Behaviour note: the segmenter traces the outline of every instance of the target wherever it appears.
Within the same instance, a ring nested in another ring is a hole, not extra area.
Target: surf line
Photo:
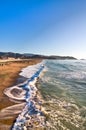
[[[46,124],[45,121],[46,119],[43,112],[41,108],[42,102],[40,100],[40,98],[39,98],[37,93],[38,91],[36,87],[36,83],[37,79],[44,68],[44,65],[40,65],[40,67],[30,79],[28,79],[27,84],[23,85],[23,89],[26,91],[25,98],[26,104],[24,108],[21,113],[20,113],[16,119],[16,120],[12,127],[12,130],[27,130],[32,128],[34,130],[36,128],[45,128]]]

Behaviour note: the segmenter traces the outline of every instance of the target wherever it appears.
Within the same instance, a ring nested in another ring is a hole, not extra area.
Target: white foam
[[[42,62],[35,65],[32,65],[22,69],[21,71],[22,71],[19,75],[23,76],[27,78],[31,78],[36,72],[38,69],[39,71],[40,65],[41,67],[44,62]]]
[[[5,88],[4,94],[8,96],[9,98],[17,100],[25,100],[25,93],[26,93],[23,89],[16,86],[12,86],[14,87],[10,87],[6,89]],[[14,95],[16,94],[12,94],[11,90],[12,91],[14,91],[15,88],[17,91],[21,90],[21,93],[19,94]]]
[[[25,98],[26,102],[26,106],[25,107],[20,114],[16,120],[16,121],[12,129],[12,130],[16,130],[17,127],[18,129],[21,128],[21,124],[22,124],[21,120],[23,120],[23,125],[26,119],[25,114],[26,113],[28,113],[29,114],[31,110],[31,107],[33,110],[33,106],[35,110],[36,108],[34,100],[34,96],[35,97],[37,92],[37,88],[36,88],[35,84],[37,80],[37,78],[40,74],[40,73],[44,67],[44,66],[41,65],[44,63],[40,63],[32,66],[30,66],[21,70],[23,71],[19,74],[27,78],[29,78],[29,80],[27,80],[27,84],[22,88],[25,90],[26,90],[26,97]],[[29,108],[28,110],[28,106],[29,104]],[[39,114],[39,111],[38,112]]]

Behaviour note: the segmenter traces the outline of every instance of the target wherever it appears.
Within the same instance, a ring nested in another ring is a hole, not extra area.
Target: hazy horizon
[[[55,55],[68,56],[72,56],[80,59],[82,58],[86,59],[86,35],[85,37],[86,31],[86,1],[84,0],[71,0],[73,1],[65,0],[36,0],[17,0],[13,1],[10,0],[6,1],[1,1],[0,4],[0,51],[3,52],[10,52],[29,53],[45,55]]]

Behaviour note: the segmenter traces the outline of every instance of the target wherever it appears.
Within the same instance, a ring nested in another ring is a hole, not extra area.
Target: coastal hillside
[[[0,59],[7,59],[11,58],[18,59],[18,58],[23,59],[33,58],[37,58],[50,59],[56,59],[60,60],[61,58],[61,60],[70,59],[77,59],[75,57],[69,56],[62,56],[50,55],[52,56],[42,55],[37,54],[25,53],[23,54],[11,52],[0,52]]]

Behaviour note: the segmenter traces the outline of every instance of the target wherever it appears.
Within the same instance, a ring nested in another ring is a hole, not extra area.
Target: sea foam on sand
[[[23,69],[22,68],[22,72],[18,75],[25,76],[23,77],[28,78],[26,79],[28,80],[23,83],[6,89],[4,92],[9,98],[19,101],[23,100],[27,103],[26,104],[24,108],[17,118],[15,123],[14,124],[12,128],[12,130],[21,130],[19,129],[24,130],[24,129],[27,130],[29,128],[35,129],[35,127],[43,127],[41,128],[45,127],[45,117],[42,111],[41,106],[42,105],[40,99],[39,97],[38,99],[37,91],[38,91],[35,85],[37,80],[37,79],[44,68],[43,62],[39,63],[35,65],[30,66]]]

